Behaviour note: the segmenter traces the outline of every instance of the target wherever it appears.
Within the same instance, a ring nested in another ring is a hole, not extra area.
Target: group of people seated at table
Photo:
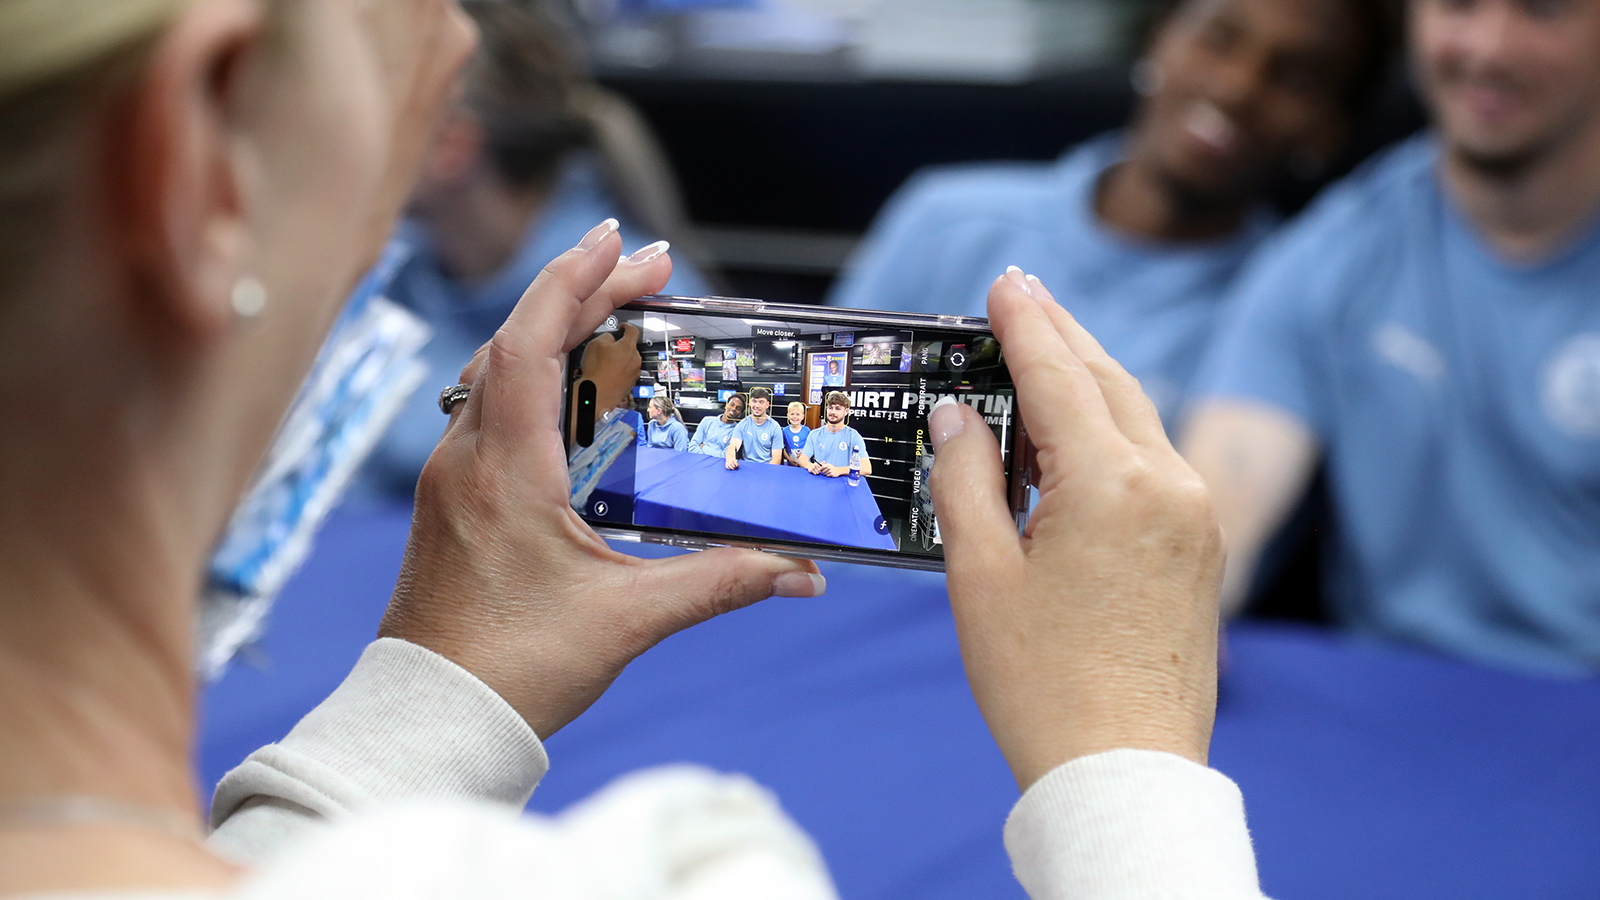
[[[1409,69],[1433,122],[1425,132],[1379,154],[1289,222],[1280,223],[1263,198],[1283,178],[1312,176],[1335,160],[1390,60],[1386,3],[1357,0],[1194,0],[1177,4],[1134,73],[1141,104],[1128,129],[1087,142],[1051,164],[966,165],[922,172],[889,203],[829,301],[841,306],[981,315],[993,270],[1017,264],[1051,285],[1065,305],[1140,382],[1213,494],[1231,546],[1223,610],[1240,612],[1269,542],[1298,506],[1320,464],[1326,468],[1334,528],[1324,565],[1328,611],[1345,627],[1492,664],[1556,673],[1591,673],[1600,667],[1600,284],[1600,4],[1591,0],[1409,0]]]
[[[770,388],[756,387],[749,390],[749,415],[745,415],[745,396],[736,393],[729,397],[720,416],[708,416],[700,421],[691,436],[672,399],[661,394],[648,401],[649,418],[640,437],[640,445],[722,458],[728,471],[740,469],[742,459],[770,465],[792,465],[815,474],[841,478],[854,470],[863,477],[871,474],[872,468],[863,436],[847,423],[852,405],[847,394],[832,391],[824,399],[824,426],[814,430],[804,425],[806,405],[796,400],[787,405],[788,427],[781,426],[769,415],[774,396]]]
[[[1595,12],[1590,1],[1410,0],[1410,70],[1433,121],[1428,131],[1381,153],[1285,224],[1266,199],[1279,184],[1314,179],[1334,163],[1392,72],[1400,19],[1389,0],[1187,0],[1170,4],[1133,76],[1140,103],[1127,129],[1091,140],[1050,164],[979,164],[931,169],[915,176],[887,205],[828,301],[844,307],[983,315],[990,272],[1014,264],[1058,288],[1072,313],[1138,378],[1185,454],[1212,487],[1231,542],[1224,610],[1242,612],[1269,546],[1325,467],[1334,522],[1324,550],[1327,611],[1344,626],[1491,663],[1552,672],[1592,671],[1600,662],[1600,455],[1600,327],[1583,286],[1600,268],[1600,181],[1588,55]],[[489,336],[539,266],[599,213],[617,214],[631,236],[682,233],[681,214],[633,215],[632,208],[675,211],[672,202],[629,202],[611,173],[635,169],[589,120],[614,107],[581,80],[548,25],[507,3],[468,3],[486,43],[463,77],[463,99],[441,125],[402,231],[417,247],[393,294],[436,327],[428,355],[448,372]],[[690,430],[653,405],[646,443],[723,457],[819,466],[765,411],[756,391]],[[362,474],[360,490],[407,498],[441,427],[420,395]],[[679,260],[669,290],[697,294],[706,282]],[[564,136],[534,154],[532,136]]]

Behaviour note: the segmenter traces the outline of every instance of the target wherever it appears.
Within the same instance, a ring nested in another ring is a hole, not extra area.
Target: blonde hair
[[[797,408],[803,415],[806,410],[806,405],[800,401],[791,401],[787,406],[787,412],[794,412]]]
[[[64,179],[62,144],[78,123],[80,113],[121,77],[137,71],[168,24],[196,0],[0,0],[0,289],[4,288],[50,231],[40,221],[49,216]]]
[[[669,397],[664,394],[658,394],[650,400],[647,406],[659,406],[665,415],[680,422],[684,421],[682,415],[678,410],[674,402]]]
[[[160,33],[176,14],[191,4],[194,0],[0,0],[0,98],[96,66],[132,46],[143,43]]]

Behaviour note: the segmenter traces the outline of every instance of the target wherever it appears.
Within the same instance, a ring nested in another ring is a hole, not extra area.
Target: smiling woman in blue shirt
[[[829,302],[837,306],[984,316],[987,291],[996,274],[1015,264],[1051,285],[1062,302],[1143,385],[1170,426],[1212,329],[1221,297],[1248,256],[1275,223],[1262,198],[1268,186],[1294,173],[1315,174],[1341,151],[1352,115],[1367,102],[1389,65],[1393,27],[1386,0],[1189,0],[1175,5],[1158,31],[1134,79],[1143,99],[1129,129],[1090,141],[1053,163],[980,164],[931,169],[915,176],[887,205]]]

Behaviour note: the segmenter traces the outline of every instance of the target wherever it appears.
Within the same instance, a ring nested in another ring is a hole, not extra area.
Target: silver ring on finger
[[[461,383],[444,389],[439,396],[439,405],[442,412],[447,415],[453,414],[456,405],[466,400],[471,392],[473,386],[469,383]]]

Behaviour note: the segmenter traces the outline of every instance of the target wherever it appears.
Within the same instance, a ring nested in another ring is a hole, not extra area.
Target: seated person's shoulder
[[[1420,136],[1382,152],[1342,181],[1329,188],[1310,207],[1258,249],[1237,284],[1236,297],[1247,297],[1265,292],[1281,294],[1291,285],[1293,295],[1302,302],[1336,301],[1351,294],[1355,287],[1380,282],[1408,250],[1409,236],[1419,215],[1427,215],[1436,198],[1433,164],[1437,157],[1434,141]]]
[[[968,164],[930,167],[915,174],[900,190],[891,202],[888,214],[902,221],[921,221],[931,226],[984,223],[990,225],[1025,227],[1052,227],[1059,215],[1060,179],[1056,163],[1014,163]]]
[[[1358,253],[1375,246],[1394,246],[1402,237],[1411,220],[1436,198],[1434,165],[1437,155],[1434,142],[1425,136],[1414,138],[1379,153],[1343,180],[1328,188],[1307,210],[1289,224],[1276,243],[1303,243],[1337,237],[1321,248],[1330,254]]]

